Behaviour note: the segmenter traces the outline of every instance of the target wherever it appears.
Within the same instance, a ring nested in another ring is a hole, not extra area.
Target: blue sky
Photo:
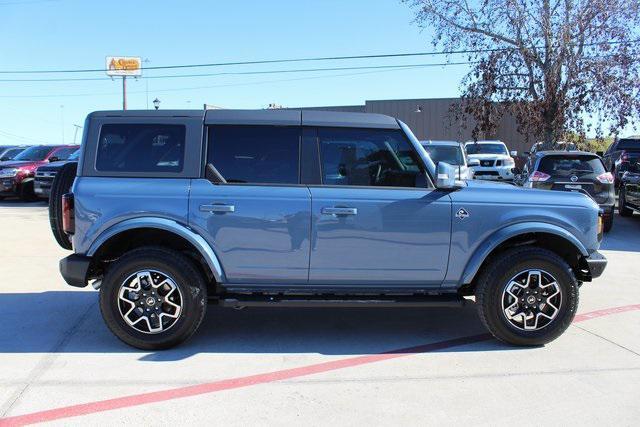
[[[412,22],[413,12],[398,0],[242,1],[158,0],[154,1],[0,0],[0,70],[102,68],[107,55],[129,55],[149,58],[149,66],[246,60],[427,51],[432,50],[429,33],[420,31]],[[200,108],[205,103],[231,108],[264,108],[270,103],[293,106],[361,104],[367,99],[381,99],[459,96],[459,80],[468,71],[465,65],[380,72],[343,71],[247,76],[219,76],[128,81],[128,105],[131,110],[147,108],[147,83],[149,101],[159,97],[162,108]],[[0,144],[22,142],[61,143],[64,130],[65,143],[73,140],[74,124],[82,125],[85,115],[93,110],[121,108],[121,80],[54,82],[0,82]],[[414,57],[401,59],[381,59],[215,68],[174,71],[147,71],[145,75],[155,75],[346,66],[437,63],[444,62],[445,57]],[[105,77],[103,73],[78,75],[0,75],[0,79],[74,77]]]

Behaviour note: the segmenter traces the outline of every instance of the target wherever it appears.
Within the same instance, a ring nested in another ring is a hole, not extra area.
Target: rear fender
[[[100,248],[104,244],[111,238],[123,232],[135,229],[150,228],[166,231],[174,234],[186,240],[201,254],[211,271],[217,283],[224,283],[225,279],[224,273],[218,258],[213,250],[208,244],[203,237],[193,231],[184,225],[170,219],[154,217],[142,217],[125,220],[114,225],[101,233],[92,243],[87,251],[86,255],[90,257],[94,255]]]

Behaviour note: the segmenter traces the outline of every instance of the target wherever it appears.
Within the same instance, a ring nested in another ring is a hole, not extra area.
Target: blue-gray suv
[[[598,251],[603,229],[597,203],[583,194],[524,189],[501,183],[456,181],[455,169],[442,161],[436,167],[408,127],[398,120],[384,115],[296,110],[209,110],[205,111],[121,111],[93,112],[86,120],[79,163],[67,165],[57,174],[52,191],[52,224],[57,240],[75,252],[60,262],[60,271],[69,286],[92,286],[100,291],[100,307],[106,324],[121,341],[142,349],[170,348],[191,336],[201,323],[208,303],[234,307],[267,306],[380,306],[460,306],[474,297],[484,326],[500,340],[517,345],[542,345],[561,335],[577,313],[579,285],[601,275],[607,261]]]

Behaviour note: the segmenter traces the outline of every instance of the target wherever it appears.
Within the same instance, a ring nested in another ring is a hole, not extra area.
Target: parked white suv
[[[509,152],[505,144],[501,141],[482,141],[472,142],[465,143],[465,150],[469,161],[474,160],[479,161],[479,166],[472,166],[474,179],[511,181],[515,178],[512,170],[515,166],[515,162],[512,156],[517,156],[517,151]]]
[[[421,144],[436,165],[442,161],[454,166],[457,180],[465,180],[473,178],[473,172],[471,167],[480,163],[476,162],[472,164],[468,164],[463,145],[457,141],[435,140],[427,140],[425,141],[420,141]]]

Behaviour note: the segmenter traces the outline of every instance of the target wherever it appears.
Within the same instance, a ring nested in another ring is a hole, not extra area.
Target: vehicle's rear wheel
[[[633,210],[627,206],[626,202],[626,198],[624,186],[622,186],[620,190],[618,204],[618,210],[620,215],[624,217],[628,217],[632,216],[633,212]]]
[[[180,252],[157,247],[144,247],[128,252],[110,266],[105,275],[100,290],[100,306],[103,317],[109,329],[121,340],[127,344],[140,349],[155,350],[170,348],[184,341],[194,333],[204,318],[207,303],[206,284],[202,275],[191,260]]]
[[[56,240],[62,248],[72,250],[72,244],[68,235],[64,232],[62,222],[62,196],[69,192],[76,176],[77,168],[77,163],[73,162],[66,164],[60,168],[53,181],[49,198],[49,220],[51,229]]]
[[[487,329],[498,339],[510,344],[524,346],[536,346],[546,344],[559,336],[567,329],[574,317],[578,306],[578,283],[571,269],[563,259],[549,250],[533,247],[521,247],[508,250],[500,254],[483,270],[477,284],[476,297],[480,318]]]

